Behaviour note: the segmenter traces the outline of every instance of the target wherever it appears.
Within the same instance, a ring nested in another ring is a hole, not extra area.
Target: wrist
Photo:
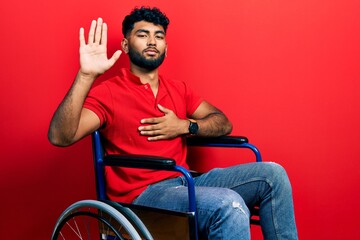
[[[84,80],[88,81],[92,81],[92,82],[96,80],[99,75],[99,74],[86,73],[84,72],[80,69],[78,72],[78,77]]]
[[[197,121],[193,119],[188,119],[189,124],[188,127],[188,134],[193,135],[197,135],[199,130],[199,127]]]
[[[83,74],[79,71],[74,81],[73,86],[75,88],[81,92],[87,94],[90,89],[96,78],[89,76]]]
[[[97,78],[97,76],[96,75],[83,73],[80,69],[79,72],[77,74],[76,78],[76,82],[77,82],[82,85],[85,86],[91,86],[93,83]]]

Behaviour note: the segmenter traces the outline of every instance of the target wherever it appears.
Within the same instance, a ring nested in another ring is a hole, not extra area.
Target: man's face
[[[151,23],[145,21],[141,21],[134,24],[134,28],[131,32],[127,38],[128,43],[127,48],[129,56],[131,62],[139,67],[149,70],[153,70],[157,68],[161,65],[164,60],[166,53],[166,46],[167,48],[165,32],[162,26]]]

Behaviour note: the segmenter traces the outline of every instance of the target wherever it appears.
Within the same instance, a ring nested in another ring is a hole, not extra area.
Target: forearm
[[[76,77],[75,81],[67,94],[55,112],[51,121],[48,133],[48,137],[51,143],[58,146],[66,146],[72,144],[78,128],[81,115],[83,104],[92,84],[95,79],[93,76],[89,76],[82,74],[79,72]]]
[[[197,123],[198,123],[199,129],[197,134],[198,136],[207,137],[214,137],[223,136],[229,134],[232,130],[232,125],[231,123],[225,115],[221,111],[217,111],[211,113],[204,117],[200,119],[196,119]]]

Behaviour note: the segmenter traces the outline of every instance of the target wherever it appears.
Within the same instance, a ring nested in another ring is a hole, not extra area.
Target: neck
[[[150,71],[143,68],[141,68],[131,63],[130,66],[130,71],[135,75],[140,78],[141,83],[144,84],[149,84],[154,93],[155,97],[156,96],[158,88],[159,83],[158,72],[158,68],[155,69]]]

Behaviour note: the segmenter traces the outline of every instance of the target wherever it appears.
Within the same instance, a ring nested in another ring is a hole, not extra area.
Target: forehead
[[[134,24],[134,27],[131,33],[135,33],[139,30],[145,30],[151,32],[163,32],[165,34],[164,28],[160,25],[156,25],[152,23],[144,21],[139,21]]]

